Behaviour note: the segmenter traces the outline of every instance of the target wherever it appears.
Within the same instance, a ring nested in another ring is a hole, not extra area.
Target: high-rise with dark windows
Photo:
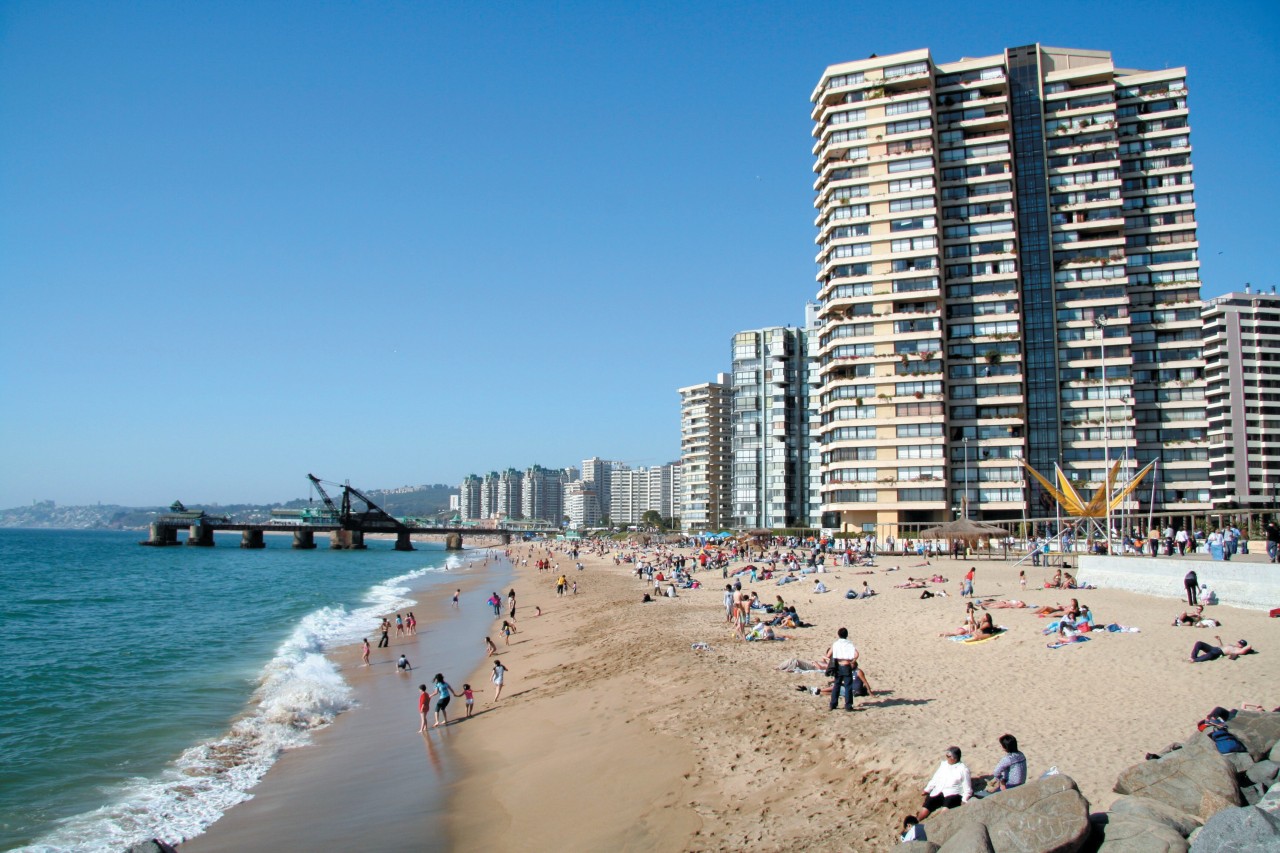
[[[1021,459],[1049,475],[1056,464],[1081,490],[1101,487],[1108,464],[1119,462],[1121,483],[1152,459],[1161,458],[1157,479],[1145,482],[1130,506],[1161,511],[1210,506],[1198,253],[1185,68],[1143,71],[1115,67],[1109,52],[1027,45],[997,55],[937,64],[925,49],[830,66],[813,93],[818,297],[822,327],[813,351],[819,361],[823,524],[848,531],[933,523],[965,513],[978,520],[1054,516],[1054,505],[1022,468]]]

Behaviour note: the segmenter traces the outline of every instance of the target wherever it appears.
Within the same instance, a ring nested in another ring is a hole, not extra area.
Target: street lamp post
[[[1105,315],[1095,315],[1094,324],[1099,331],[1101,371],[1101,383],[1103,410],[1104,474],[1103,484],[1105,505],[1106,543],[1107,554],[1110,555],[1111,542],[1112,536],[1110,490],[1109,427],[1109,406],[1105,352],[1105,333],[1106,319]]]
[[[961,504],[964,521],[969,519],[969,478],[968,447],[969,439],[967,436],[962,439],[964,450],[964,492]]]

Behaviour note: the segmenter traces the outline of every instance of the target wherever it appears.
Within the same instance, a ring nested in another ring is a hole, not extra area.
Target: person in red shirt
[[[427,731],[427,718],[429,706],[427,687],[426,683],[419,685],[420,693],[418,704],[418,708],[421,722],[419,732],[422,733]]]

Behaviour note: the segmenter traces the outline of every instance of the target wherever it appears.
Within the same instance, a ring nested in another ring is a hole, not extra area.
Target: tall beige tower
[[[1109,53],[1028,45],[991,56],[935,65],[927,49],[830,66],[813,93],[818,282],[823,514],[824,526],[905,534],[967,511],[970,518],[1052,517],[1053,505],[1019,465],[1024,457],[1040,472],[1058,465],[1081,486],[1101,487],[1107,465],[1120,459],[1123,480],[1152,458],[1162,458],[1155,510],[1207,508],[1209,499],[1203,355],[1200,340],[1200,287],[1185,68],[1139,71],[1115,68]]]

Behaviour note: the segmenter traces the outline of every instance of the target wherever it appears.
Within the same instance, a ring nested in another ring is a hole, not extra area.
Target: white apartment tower
[[[559,469],[548,469],[536,464],[524,472],[521,484],[521,511],[523,519],[538,520],[558,525],[563,523],[563,486],[565,479],[565,472]]]
[[[458,500],[458,509],[459,517],[463,520],[476,520],[484,517],[481,498],[483,486],[483,480],[478,476],[473,474],[468,476],[461,482]]]
[[[625,468],[623,463],[594,457],[582,461],[582,480],[593,485],[597,507],[594,511],[595,523],[607,517],[611,517],[611,472],[616,469]]]
[[[774,327],[737,333],[732,339],[732,525],[741,529],[771,529],[807,527],[818,522],[817,514],[811,515],[810,484],[811,419],[809,383],[809,346],[817,342],[812,330],[792,327]]]
[[[1143,71],[1116,68],[1108,52],[1027,45],[996,55],[936,65],[927,49],[830,66],[813,93],[818,292],[823,327],[819,337],[823,525],[848,530],[947,521],[965,506],[971,518],[1053,517],[1054,505],[1019,465],[1022,458],[1045,474],[1057,464],[1082,487],[1101,487],[1108,462],[1122,461],[1121,481],[1152,458],[1162,458],[1156,509],[1207,509],[1209,493],[1195,206],[1185,68]]]
[[[728,374],[720,373],[716,381],[679,389],[681,401],[681,450],[682,490],[680,518],[684,529],[691,532],[720,530],[731,522],[731,466],[730,415],[732,392]]]
[[[1245,291],[1232,293],[1210,300],[1203,311],[1211,472],[1211,491],[1214,508],[1280,509],[1280,298],[1273,287],[1270,293],[1254,293],[1247,287]]]

